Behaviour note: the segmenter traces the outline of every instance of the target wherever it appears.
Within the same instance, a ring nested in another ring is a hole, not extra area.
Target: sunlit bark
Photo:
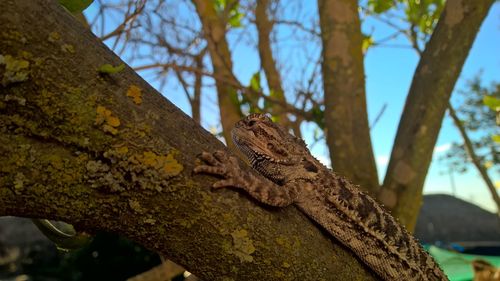
[[[226,30],[225,23],[217,14],[214,7],[213,1],[199,0],[192,0],[202,24],[203,28],[204,36],[207,42],[213,68],[213,72],[215,76],[219,76],[234,83],[239,84],[232,72],[232,61],[231,56],[226,38]],[[242,117],[238,101],[237,92],[238,88],[234,87],[231,83],[226,83],[217,79],[216,84],[222,128],[224,137],[229,148],[234,148],[230,132],[234,124]]]
[[[367,113],[362,45],[362,37],[358,12],[358,1],[352,0],[347,1],[341,0],[318,0],[318,9],[320,18],[321,36],[323,48],[323,56],[322,67],[325,102],[325,110],[324,115],[326,130],[326,138],[331,157],[333,170],[351,179],[357,184],[372,194],[377,194],[379,187],[377,172],[371,142]]]

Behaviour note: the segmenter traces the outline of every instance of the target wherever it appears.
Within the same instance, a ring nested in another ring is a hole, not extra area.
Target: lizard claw
[[[198,174],[202,173],[220,177],[223,179],[218,181],[213,184],[213,188],[233,187],[237,186],[237,178],[239,174],[239,164],[237,158],[229,156],[225,151],[219,150],[213,153],[204,152],[200,154],[198,158],[204,163],[196,166],[193,171]]]
[[[225,176],[227,173],[227,169],[226,171],[225,167],[221,167],[205,165],[201,165],[194,168],[194,172],[200,174],[198,173],[212,174],[210,175],[221,176]]]
[[[215,189],[231,187],[237,186],[236,185],[235,181],[231,178],[230,179],[222,180],[216,182],[211,186]]]
[[[199,158],[204,162],[212,166],[216,166],[218,161],[211,153],[206,152],[202,152],[198,157]]]
[[[231,163],[230,162],[229,158],[225,152],[219,150],[213,153],[204,152],[203,151],[199,157],[205,164],[202,164],[195,167],[193,171],[196,173],[203,173],[218,176],[225,178],[228,178],[228,167],[227,163]]]
[[[229,162],[230,157],[228,155],[225,151],[219,150],[218,150],[214,152],[213,155],[219,162],[224,163],[225,163]]]

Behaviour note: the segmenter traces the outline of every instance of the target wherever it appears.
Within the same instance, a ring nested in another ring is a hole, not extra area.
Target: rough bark
[[[493,182],[489,176],[486,168],[482,164],[475,152],[473,145],[461,121],[456,114],[454,109],[451,104],[448,104],[448,112],[459,132],[464,142],[465,149],[473,164],[476,168],[480,174],[487,187],[491,194],[492,198],[495,203],[497,207],[497,213],[500,218],[500,198],[496,190],[495,186]]]
[[[220,77],[224,80],[234,81],[233,85],[239,83],[232,73],[232,61],[231,56],[226,38],[226,24],[217,14],[214,7],[213,1],[199,0],[192,0],[202,24],[204,35],[207,42],[213,68],[214,75]],[[234,124],[242,117],[238,101],[237,92],[237,88],[233,87],[232,84],[217,79],[215,80],[219,105],[220,115],[223,133],[226,143],[231,150],[235,151],[230,132]]]
[[[330,280],[333,275],[340,280],[369,280],[375,278],[349,252],[327,236],[295,208],[277,209],[260,206],[243,194],[230,190],[211,191],[209,187],[215,179],[191,174],[199,152],[225,148],[222,144],[158,93],[128,67],[115,73],[100,73],[96,70],[105,64],[118,65],[124,63],[53,0],[0,0],[0,55],[0,144],[0,215],[46,218],[66,221],[81,230],[113,232],[125,236],[174,261],[204,280]]]
[[[267,15],[267,11],[269,4],[269,0],[259,0],[256,2],[255,15],[255,21],[258,33],[258,49],[262,67],[264,71],[271,93],[271,97],[279,101],[271,104],[270,108],[273,115],[278,120],[275,120],[286,128],[289,128],[289,120],[287,116],[286,108],[280,104],[286,104],[286,100],[281,82],[281,78],[277,68],[277,65],[272,52],[271,45],[270,36],[273,26]]]
[[[492,0],[476,1],[452,0],[446,2],[444,10],[418,64],[408,95],[398,129],[382,190],[379,195],[379,199],[411,231],[415,225],[421,203],[423,184],[432,158],[432,154],[451,93],[472,44],[481,24],[493,2]]]
[[[336,172],[349,178],[372,194],[377,194],[379,187],[376,165],[371,143],[367,113],[362,46],[362,38],[357,1],[353,0],[318,0],[318,7],[320,19],[321,35],[323,49],[322,53],[323,57],[322,66],[325,102],[325,120],[327,141],[333,168]]]
[[[87,19],[83,13],[84,12],[81,12],[79,13],[75,15],[74,15],[79,22],[87,28],[89,28],[90,27],[88,23]]]

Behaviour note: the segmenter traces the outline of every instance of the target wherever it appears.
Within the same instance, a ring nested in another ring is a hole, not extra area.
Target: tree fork
[[[451,0],[447,2],[434,31],[422,55],[414,75],[399,125],[383,185],[378,198],[410,231],[414,230],[421,203],[423,184],[432,159],[432,155],[441,125],[453,88],[478,31],[494,0],[470,1]]]

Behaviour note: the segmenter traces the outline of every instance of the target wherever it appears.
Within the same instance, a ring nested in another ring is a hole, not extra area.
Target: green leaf
[[[242,26],[241,21],[242,17],[243,19],[243,14],[236,10],[233,14],[233,11],[232,11],[230,19],[228,21],[229,25],[234,28],[237,28]]]
[[[227,22],[230,27],[237,28],[242,26],[241,22],[242,18],[243,20],[244,14],[239,11],[240,10],[240,6],[237,0],[214,0],[213,2],[214,8],[219,16],[225,13],[227,13]],[[229,6],[230,10],[227,10]]]
[[[423,34],[430,35],[433,31],[435,25],[441,13],[444,6],[444,0],[421,0],[417,1],[413,0],[414,1],[402,1],[406,6],[405,8],[406,20],[413,25],[417,27],[418,31]]]
[[[222,12],[227,4],[227,0],[217,0],[213,1],[213,2],[215,10],[219,13]]]
[[[325,127],[324,120],[324,110],[323,112],[320,108],[314,107],[316,108],[312,108],[311,112],[313,117],[313,120],[323,131]]]
[[[59,0],[59,3],[72,13],[79,13],[86,9],[91,3],[92,5],[93,0]]]
[[[364,55],[367,52],[368,48],[374,45],[374,41],[372,36],[370,35],[368,35],[362,34],[363,38],[362,43],[362,51]]]
[[[369,0],[368,3],[368,8],[372,11],[377,14],[381,14],[381,13],[385,12],[394,6],[394,1],[390,0]]]
[[[251,78],[250,83],[250,87],[253,91],[257,92],[261,91],[260,77],[260,73],[259,71],[255,73],[254,73]]]
[[[500,135],[494,135],[491,137],[494,142],[499,143],[500,143]]]
[[[105,64],[99,67],[98,71],[99,73],[108,74],[112,74],[120,72],[124,70],[125,69],[125,65],[123,63],[117,66],[113,66],[110,64]]]
[[[232,87],[231,86],[228,90],[229,97],[232,104],[238,107],[242,106],[241,105],[239,98],[238,91]]]
[[[486,95],[485,97],[484,95],[483,101],[484,105],[485,105],[494,111],[496,111],[499,106],[500,108],[500,99],[497,98],[493,96],[490,96]]]

